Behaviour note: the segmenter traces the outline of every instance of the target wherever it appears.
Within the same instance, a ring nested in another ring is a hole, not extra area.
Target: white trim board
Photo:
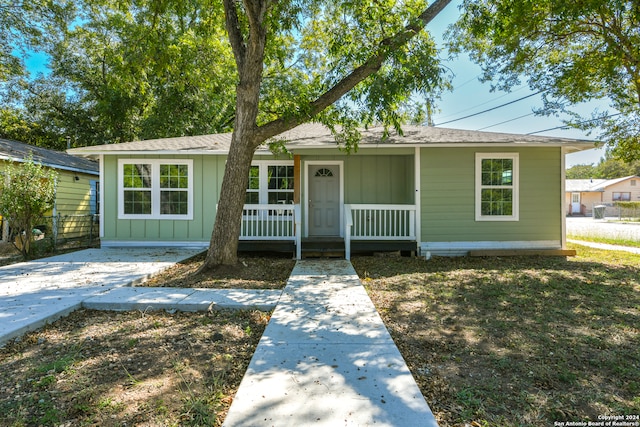
[[[174,248],[178,247],[191,248],[201,248],[204,250],[209,247],[209,241],[153,241],[146,240],[140,241],[109,240],[101,240],[101,248],[116,248],[139,247],[170,247]]]

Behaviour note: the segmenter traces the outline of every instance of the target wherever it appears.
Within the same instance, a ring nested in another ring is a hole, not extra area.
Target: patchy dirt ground
[[[441,426],[545,426],[560,422],[598,421],[597,416],[632,416],[640,414],[640,259],[637,255],[570,246],[579,250],[578,257],[568,259],[536,257],[431,259],[355,257],[351,260]],[[44,425],[61,426],[92,425],[193,426],[220,425],[267,322],[270,313],[248,312],[179,313],[149,312],[110,313],[83,310],[0,349],[0,426]],[[146,284],[155,286],[240,287],[275,288],[283,286],[294,262],[285,258],[244,257],[242,267],[216,276],[192,277],[202,259],[195,256]]]
[[[204,288],[247,289],[280,289],[284,287],[292,269],[295,263],[290,254],[282,255],[274,254],[269,256],[253,253],[245,253],[240,256],[238,266],[219,269],[212,273],[202,274],[196,274],[206,254],[202,253],[194,257],[184,261],[165,271],[162,275],[151,279],[137,286],[176,287],[189,288],[193,287]]]
[[[0,266],[5,265],[11,264],[17,262],[21,262],[22,258],[19,253],[12,244],[5,242],[0,242]]]
[[[630,416],[627,420],[640,425],[640,310],[640,256],[630,253],[597,250],[579,246],[570,246],[578,251],[578,256],[566,259],[559,257],[542,257],[434,258],[429,261],[417,259],[353,257],[352,262],[441,426],[530,426],[577,425],[568,422],[599,422],[599,416]]]
[[[270,315],[257,311],[215,311],[211,313],[115,312],[80,310],[39,331],[30,334],[4,348],[0,353],[3,374],[0,380],[0,426],[123,426],[220,425],[236,391]]]
[[[79,310],[47,327],[24,336],[0,349],[0,426],[133,426],[215,426],[221,424],[271,314],[255,311],[215,311],[210,313],[114,312]],[[223,270],[206,276],[194,274],[202,262],[203,254],[175,266],[143,286],[156,286],[278,289],[284,286],[295,263],[291,258],[243,256],[239,268]]]

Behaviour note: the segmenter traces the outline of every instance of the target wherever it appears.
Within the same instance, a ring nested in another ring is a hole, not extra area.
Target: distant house
[[[615,179],[567,179],[565,184],[567,215],[584,215],[588,216],[592,215],[593,207],[598,205],[613,206],[614,202],[629,201],[640,201],[640,176],[634,175]]]
[[[299,257],[325,250],[348,256],[354,251],[396,250],[445,255],[463,255],[473,250],[564,249],[564,158],[567,153],[593,148],[592,142],[561,138],[484,132],[417,126],[403,126],[403,135],[392,133],[386,138],[381,127],[362,129],[358,153],[348,154],[338,148],[328,129],[318,124],[306,124],[278,136],[291,154],[276,156],[264,146],[257,150],[250,170],[240,237],[240,248],[272,250],[282,247],[292,251]],[[71,149],[71,154],[99,159],[101,174],[101,245],[108,246],[207,246],[211,236],[231,135],[223,134],[169,138]]]
[[[8,139],[0,139],[0,175],[8,162],[24,162],[31,154],[34,162],[40,163],[44,166],[54,169],[58,172],[58,179],[56,183],[56,193],[54,205],[51,215],[57,217],[66,219],[64,224],[59,224],[58,229],[68,238],[82,232],[78,229],[78,222],[74,218],[99,213],[98,203],[99,199],[99,166],[97,162],[60,152],[39,147]],[[8,226],[5,222],[2,226],[2,240],[6,241],[8,230]]]

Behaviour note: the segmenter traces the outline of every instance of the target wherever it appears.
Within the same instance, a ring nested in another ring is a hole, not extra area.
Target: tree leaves
[[[26,260],[30,254],[30,244],[33,226],[45,213],[53,207],[55,195],[57,172],[34,162],[30,155],[22,164],[8,163],[0,180],[0,215],[9,222],[10,231],[10,241],[17,237],[20,241],[18,248]]]
[[[550,114],[569,110],[570,106],[595,99],[609,98],[611,108],[622,114],[612,119],[609,114],[602,114],[609,119],[591,120],[586,125],[583,118],[574,121],[572,125],[585,129],[602,129],[600,136],[616,156],[630,160],[640,158],[640,26],[640,14],[637,2],[618,0],[588,0],[577,2],[561,2],[549,0],[464,0],[462,17],[448,33],[448,40],[453,51],[458,53],[468,50],[472,59],[483,67],[485,81],[490,81],[500,89],[507,90],[520,83],[520,76],[526,76],[531,89],[545,92],[545,113]]]
[[[75,12],[59,29],[49,25],[34,47],[50,56],[50,74],[16,84],[21,89],[13,92],[17,113],[25,115],[36,125],[53,127],[62,140],[68,135],[77,146],[128,141],[139,139],[211,133],[228,130],[233,115],[235,71],[230,56],[230,50],[219,18],[222,13],[220,4],[212,0],[176,1],[132,0],[77,1]],[[23,17],[28,12],[21,10]]]

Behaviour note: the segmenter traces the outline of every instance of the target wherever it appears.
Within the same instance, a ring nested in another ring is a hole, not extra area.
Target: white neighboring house
[[[603,205],[611,208],[615,202],[636,201],[640,201],[640,176],[633,175],[625,177],[613,179],[567,179],[565,183],[567,216],[574,215],[588,216],[592,215],[594,206]]]

